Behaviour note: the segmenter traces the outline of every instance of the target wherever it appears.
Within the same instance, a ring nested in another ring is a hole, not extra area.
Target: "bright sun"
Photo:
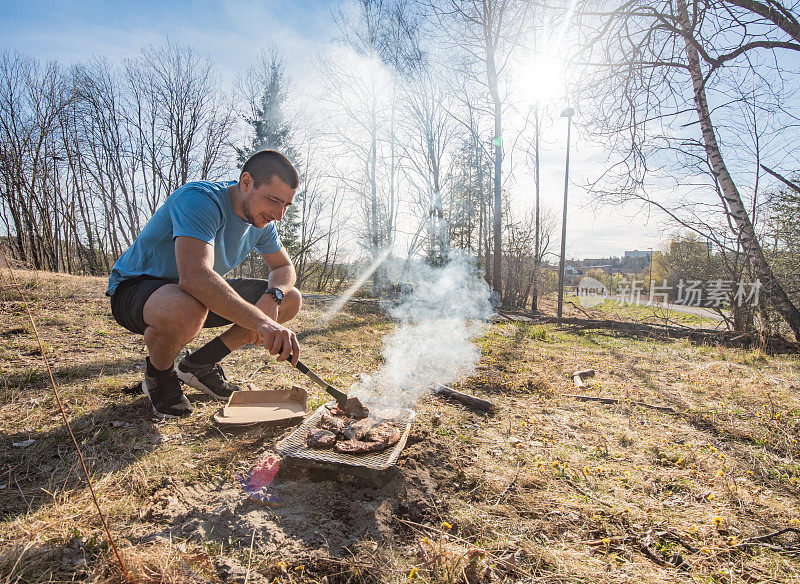
[[[565,93],[565,72],[562,63],[554,57],[539,55],[536,59],[522,69],[519,76],[519,87],[522,98],[535,103],[545,103],[563,97]]]

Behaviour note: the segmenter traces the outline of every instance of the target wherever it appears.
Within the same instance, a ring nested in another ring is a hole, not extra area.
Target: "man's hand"
[[[296,335],[293,331],[275,322],[262,324],[255,331],[251,331],[250,342],[257,346],[260,344],[264,346],[271,355],[278,355],[277,361],[285,361],[291,356],[291,362],[293,366],[296,366],[299,359],[300,350]]]

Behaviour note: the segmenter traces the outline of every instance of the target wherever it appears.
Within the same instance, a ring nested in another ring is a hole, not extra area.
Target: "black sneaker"
[[[160,378],[146,374],[141,386],[143,392],[151,401],[155,415],[161,418],[179,418],[189,416],[194,410],[180,388],[180,382],[174,370],[171,374]]]
[[[240,387],[227,381],[224,372],[219,363],[198,365],[191,362],[188,358],[184,358],[179,363],[176,370],[178,378],[185,383],[216,399],[226,401],[234,391],[240,391]]]

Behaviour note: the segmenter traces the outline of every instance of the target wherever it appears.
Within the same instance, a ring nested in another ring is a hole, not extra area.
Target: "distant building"
[[[624,251],[624,258],[650,258],[654,251],[649,250],[645,251],[635,250],[630,251]]]
[[[564,271],[566,276],[574,276],[583,275],[583,270],[577,268],[573,266],[568,264],[567,266],[566,264]]]

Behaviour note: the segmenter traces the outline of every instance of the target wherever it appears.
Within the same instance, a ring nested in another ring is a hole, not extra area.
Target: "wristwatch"
[[[271,287],[266,290],[265,294],[268,294],[272,296],[278,305],[280,305],[284,299],[284,295],[283,291],[279,288],[275,287]]]

